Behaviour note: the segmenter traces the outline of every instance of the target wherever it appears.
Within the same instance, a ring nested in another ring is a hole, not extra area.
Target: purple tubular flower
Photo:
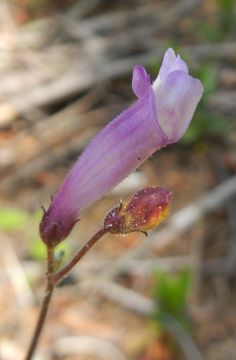
[[[53,199],[48,209],[44,214],[40,226],[40,232],[42,239],[47,245],[55,246],[67,236],[76,222],[81,211],[87,207],[111,189],[141,164],[158,149],[168,144],[178,141],[184,134],[187,129],[197,105],[203,93],[203,87],[200,81],[189,75],[187,66],[180,56],[176,56],[172,49],[168,49],[164,56],[163,62],[156,80],[151,84],[150,77],[144,68],[138,65],[133,69],[132,88],[138,98],[136,102],[110,122],[90,143],[70,171]]]

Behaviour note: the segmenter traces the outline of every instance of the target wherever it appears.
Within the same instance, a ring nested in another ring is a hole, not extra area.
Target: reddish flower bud
[[[107,215],[104,221],[104,228],[112,233],[121,234],[137,231],[145,232],[152,229],[165,220],[169,213],[170,200],[172,195],[170,191],[159,187],[146,187],[133,195],[126,200],[121,202],[120,205],[112,209]]]

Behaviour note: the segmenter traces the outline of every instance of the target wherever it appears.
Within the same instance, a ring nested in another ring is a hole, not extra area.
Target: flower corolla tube
[[[40,232],[42,239],[47,245],[54,246],[67,237],[79,217],[82,210],[86,208],[109,191],[131,172],[138,167],[159,148],[177,142],[185,133],[189,125],[197,105],[203,93],[203,86],[199,80],[189,75],[187,64],[169,48],[165,53],[159,73],[155,81],[151,83],[150,77],[142,66],[134,66],[132,81],[132,89],[137,97],[137,101],[115,118],[102,129],[95,138],[91,141],[68,174],[57,192],[53,198],[49,207],[44,213],[40,226]]]

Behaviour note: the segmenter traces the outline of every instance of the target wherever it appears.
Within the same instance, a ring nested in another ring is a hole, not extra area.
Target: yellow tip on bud
[[[165,189],[158,187],[146,187],[133,195],[126,200],[120,203],[120,205],[111,210],[107,215],[104,222],[105,229],[112,233],[120,234],[124,234],[135,231],[145,232],[154,228],[164,221],[168,215],[170,206],[171,192]]]

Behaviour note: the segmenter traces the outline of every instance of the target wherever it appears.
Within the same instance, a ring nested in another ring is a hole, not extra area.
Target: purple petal
[[[151,84],[150,80],[150,76],[147,73],[144,67],[138,65],[134,67],[132,79],[132,88],[135,94],[138,98],[142,98],[147,92],[149,89]]]
[[[48,210],[42,220],[40,230],[42,238],[46,243],[51,242],[52,237],[55,244],[56,244],[65,238],[72,228],[81,210],[87,207],[111,189],[148,158],[154,152],[165,144],[167,140],[157,121],[156,117],[154,99],[152,88],[150,87],[145,97],[139,100],[132,106],[118,116],[102,130],[88,146],[69,173],[61,187],[55,196]]]
[[[176,56],[174,50],[170,48],[165,52],[162,64],[157,78],[156,79],[153,84],[153,88],[157,87],[160,81],[165,81],[166,78],[171,72],[179,70],[179,71],[183,71],[184,73],[188,73],[188,68],[186,64],[181,58],[180,55]]]
[[[158,121],[160,126],[168,138],[168,143],[172,143],[178,141],[183,135],[188,127],[194,112],[203,92],[203,87],[200,81],[181,71],[174,71],[169,74],[164,82],[159,83],[158,87],[154,89],[156,101],[156,108]]]

